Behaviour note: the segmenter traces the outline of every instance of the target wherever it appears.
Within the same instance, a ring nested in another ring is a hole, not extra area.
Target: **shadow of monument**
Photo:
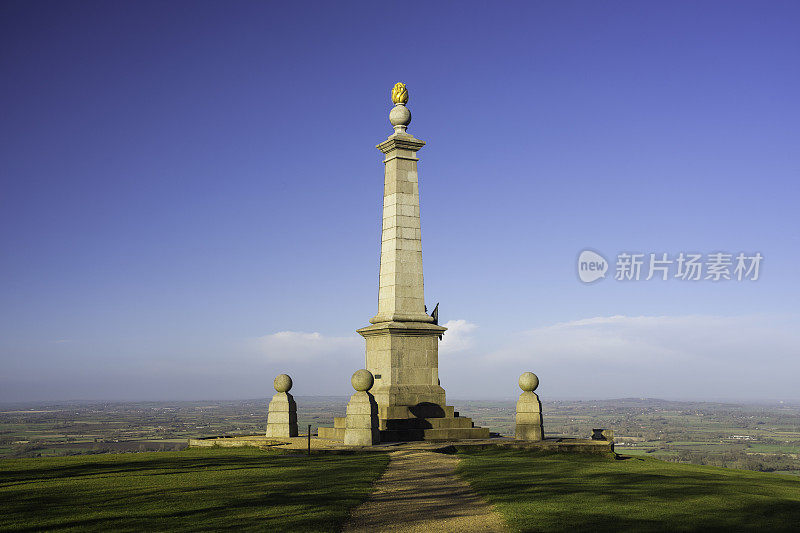
[[[386,430],[395,431],[403,431],[403,440],[423,440],[425,429],[432,429],[436,426],[428,420],[445,418],[446,414],[443,408],[437,404],[429,402],[423,402],[409,408],[409,412],[414,417],[403,419],[392,419],[386,420]]]
[[[427,418],[443,418],[446,416],[443,408],[437,404],[429,402],[423,402],[409,408],[409,410],[414,417],[422,419]]]

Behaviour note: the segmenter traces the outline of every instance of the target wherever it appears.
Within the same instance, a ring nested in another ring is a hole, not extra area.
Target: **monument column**
[[[416,153],[426,144],[405,131],[411,120],[411,114],[405,105],[408,101],[408,90],[399,82],[392,90],[393,108],[390,113],[390,122],[394,128],[394,134],[376,147],[385,155],[384,161],[385,167],[378,312],[370,321],[373,325],[357,330],[366,339],[366,368],[375,376],[375,383],[371,391],[379,405],[379,417],[383,419],[419,416],[413,409],[420,404],[436,404],[444,412],[445,394],[438,381],[438,339],[446,329],[433,323],[435,319],[426,313],[424,301],[419,196]]]

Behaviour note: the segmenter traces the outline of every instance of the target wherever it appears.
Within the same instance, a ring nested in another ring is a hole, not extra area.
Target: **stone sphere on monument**
[[[369,371],[365,369],[360,369],[353,374],[351,378],[351,383],[353,387],[356,391],[367,391],[371,389],[374,383],[374,379],[373,374]]]
[[[277,392],[282,393],[288,392],[291,388],[293,384],[292,380],[289,375],[285,374],[280,374],[275,378],[273,383],[274,387]]]
[[[518,383],[521,389],[526,392],[531,392],[535,390],[539,384],[539,379],[534,373],[530,372],[525,372],[520,375]]]
[[[390,123],[394,126],[408,126],[411,121],[411,113],[409,109],[402,104],[397,104],[391,109],[389,117]]]

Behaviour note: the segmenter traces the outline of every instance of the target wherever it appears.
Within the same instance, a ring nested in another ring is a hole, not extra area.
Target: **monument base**
[[[452,406],[442,407],[435,405],[444,415],[429,417],[418,417],[413,415],[412,408],[397,406],[393,407],[394,414],[402,414],[403,409],[408,416],[393,418],[379,418],[379,426],[380,442],[441,441],[451,441],[489,438],[489,429],[475,426],[471,418],[459,416]],[[334,427],[318,427],[318,434],[319,438],[337,441],[345,441],[346,417],[334,417]],[[421,415],[427,409],[433,410],[429,404],[422,410]]]
[[[454,441],[468,439],[489,439],[489,429],[475,426],[470,418],[460,417],[453,407],[445,405],[445,391],[440,385],[438,375],[438,339],[447,328],[428,322],[401,322],[394,320],[387,322],[379,322],[356,331],[366,339],[366,368],[374,377],[374,382],[369,391],[374,397],[378,407],[378,427],[381,442],[432,441]],[[333,428],[319,428],[319,438],[341,441],[345,439],[346,417],[335,417]],[[371,321],[376,322],[380,317],[374,317]]]
[[[406,414],[408,409],[415,409],[420,406],[445,406],[445,390],[440,386],[438,372],[438,338],[446,331],[444,327],[427,322],[405,322],[391,321],[378,323],[356,330],[366,341],[366,368],[374,375],[374,385],[370,390],[379,406],[379,417],[385,419],[416,417],[424,418],[445,416],[444,411],[439,407],[438,412]]]
[[[381,453],[400,450],[456,451],[463,449],[477,449],[506,448],[530,450],[534,452],[583,453],[604,455],[614,452],[614,441],[574,438],[556,437],[535,441],[522,441],[509,437],[496,437],[485,439],[475,439],[431,442],[418,441],[401,444],[389,443],[370,446],[347,446],[341,441],[324,438],[320,436],[310,439],[311,449],[317,453],[350,453],[354,450],[365,453],[374,452]],[[306,451],[310,440],[305,435],[279,440],[270,439],[260,435],[250,436],[193,438],[188,441],[189,447],[235,447],[248,446],[289,451]]]

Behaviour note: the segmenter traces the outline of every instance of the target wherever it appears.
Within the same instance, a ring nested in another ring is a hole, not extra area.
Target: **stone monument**
[[[298,436],[297,412],[297,408],[295,400],[289,392],[293,384],[289,375],[281,374],[274,379],[274,386],[276,393],[272,398],[269,404],[266,436],[282,438]]]
[[[407,418],[408,408],[423,403],[445,406],[445,393],[438,380],[438,339],[447,328],[434,324],[434,319],[425,312],[423,281],[419,194],[416,152],[426,144],[406,132],[412,116],[406,105],[409,95],[405,86],[399,82],[393,89],[391,96],[394,106],[390,113],[390,122],[396,132],[376,147],[385,155],[385,169],[378,305],[378,312],[370,321],[373,325],[357,330],[366,339],[366,367],[376,377],[372,392],[379,406],[381,418]]]
[[[351,384],[356,391],[351,397],[347,406],[344,439],[345,445],[362,446],[369,446],[380,442],[378,415],[378,408],[373,395],[368,392],[374,384],[374,377],[368,370],[362,369],[355,372],[351,379]]]
[[[356,331],[366,339],[366,368],[375,377],[371,392],[377,402],[381,441],[414,440],[441,440],[471,438],[489,438],[488,428],[476,428],[469,418],[458,417],[452,406],[446,406],[445,391],[440,385],[438,371],[438,343],[446,328],[437,324],[435,318],[427,314],[424,299],[419,192],[417,166],[417,152],[426,144],[406,131],[412,116],[407,107],[409,92],[404,84],[396,83],[391,92],[392,108],[388,117],[395,132],[376,147],[384,154],[384,188],[378,300],[378,313],[368,321],[372,324]],[[341,433],[342,421],[335,421],[335,428],[320,428],[320,437],[338,438]]]
[[[521,393],[516,406],[516,423],[515,438],[519,440],[531,440],[536,441],[544,439],[543,423],[541,413],[541,403],[537,394],[533,391],[538,387],[539,381],[538,377],[532,372],[524,372],[519,378],[519,385],[523,392]]]

